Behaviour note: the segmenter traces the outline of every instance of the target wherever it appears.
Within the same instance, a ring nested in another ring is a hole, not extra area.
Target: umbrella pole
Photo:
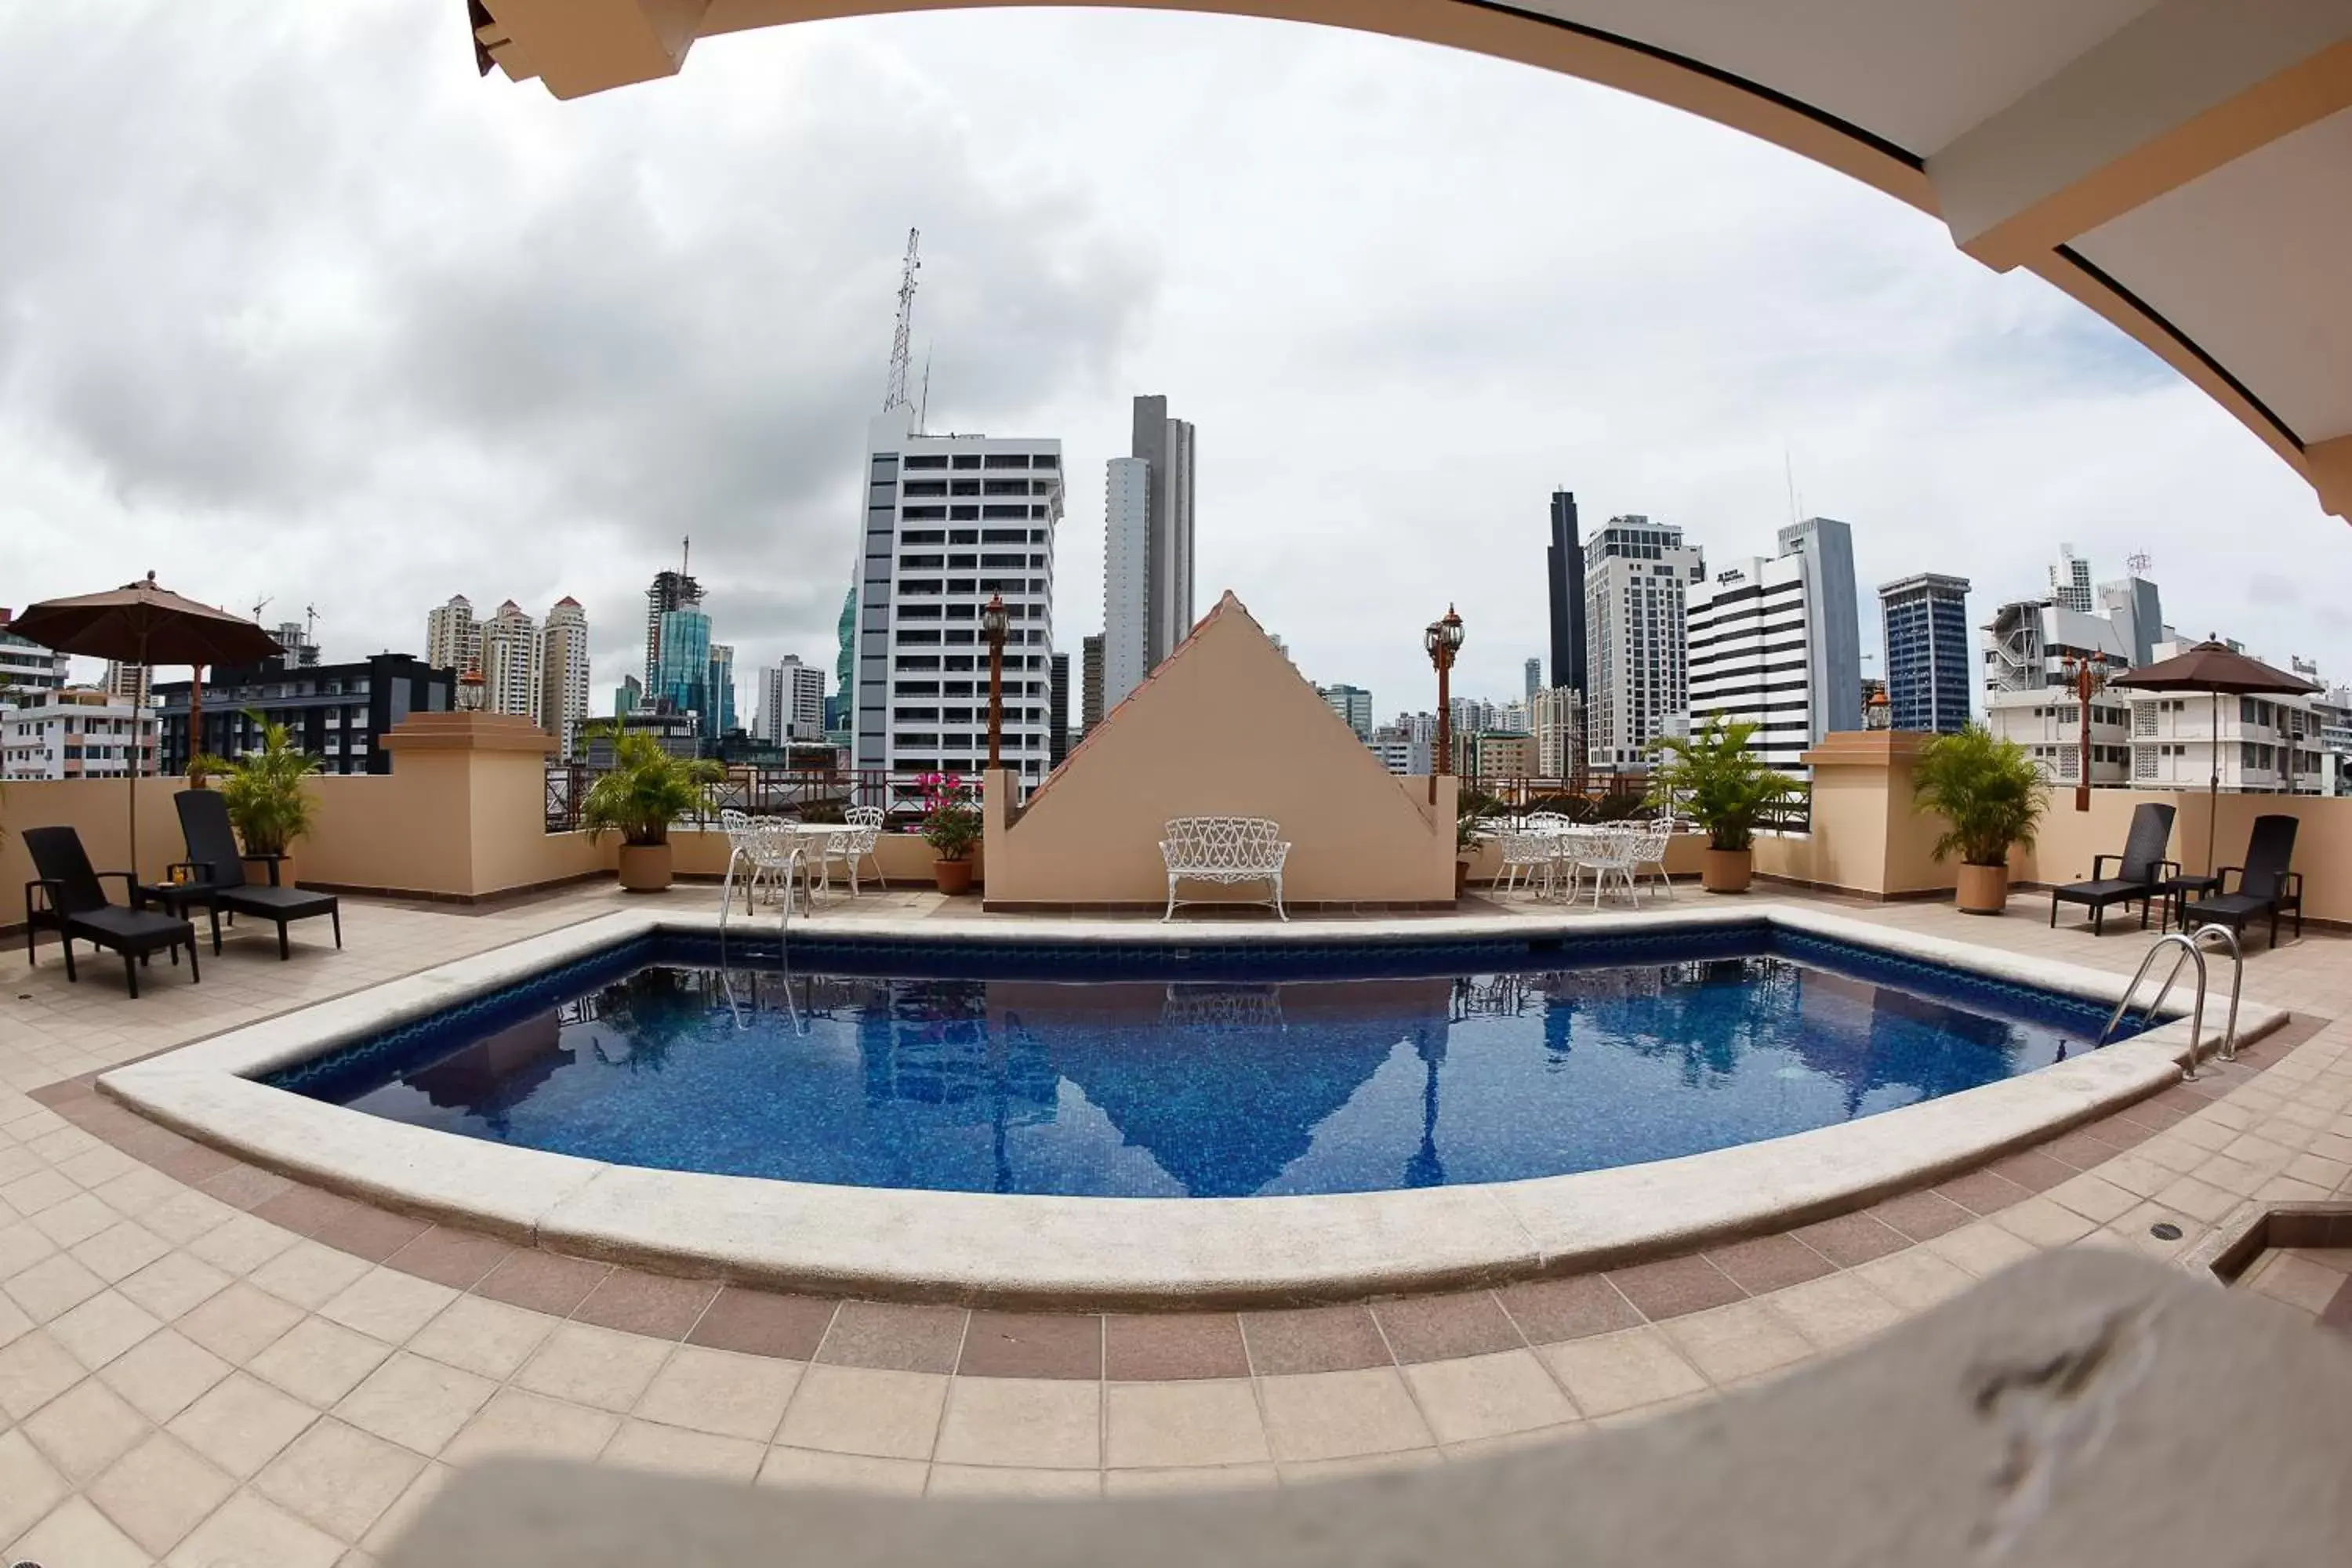
[[[2209,819],[2208,849],[2205,873],[2209,878],[2214,874],[2215,857],[2214,853],[2217,825],[2221,737],[2219,717],[2219,692],[2217,689],[2212,694],[2212,735],[2209,784]]]
[[[129,868],[135,885],[140,879],[136,813],[140,764],[143,752],[138,730],[141,710],[139,699],[140,679],[134,675],[132,688],[131,744],[126,768],[126,778],[129,789],[128,806]],[[140,639],[138,669],[144,671],[148,636],[142,630]]]

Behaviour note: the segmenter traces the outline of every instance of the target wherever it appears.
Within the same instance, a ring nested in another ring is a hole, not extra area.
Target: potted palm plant
[[[1662,737],[1649,743],[1654,763],[1647,800],[1654,807],[1673,809],[1694,821],[1710,836],[1703,864],[1702,886],[1711,893],[1743,893],[1752,879],[1752,841],[1756,827],[1768,811],[1796,795],[1796,782],[1766,763],[1748,744],[1759,726],[1748,721],[1727,722],[1716,715],[1688,737]]]
[[[933,773],[923,777],[925,812],[920,827],[921,836],[935,852],[934,868],[936,888],[943,894],[958,895],[970,891],[974,869],[969,857],[983,837],[983,819],[972,797],[971,786],[956,775]]]
[[[200,755],[191,763],[191,773],[221,779],[220,793],[246,858],[262,863],[249,879],[273,881],[290,887],[297,883],[293,842],[310,830],[312,800],[304,781],[321,771],[321,760],[294,744],[287,725],[268,721],[259,712],[247,709],[247,717],[261,728],[262,746],[233,761],[209,754]]]
[[[2030,847],[2047,797],[2047,784],[2027,751],[2016,742],[1997,738],[1973,723],[1962,731],[1936,737],[1923,750],[1914,773],[1914,808],[1943,816],[1948,826],[1932,849],[1938,862],[1957,852],[1962,861],[1958,872],[1957,904],[1961,912],[1995,915],[2004,912],[2008,889],[2008,855],[2013,845]]]
[[[622,834],[618,872],[621,887],[631,891],[660,891],[671,885],[673,866],[667,829],[673,820],[698,811],[705,803],[704,787],[724,776],[719,763],[672,756],[648,733],[626,731],[616,722],[601,728],[614,741],[614,766],[596,778],[582,801],[580,825],[598,842],[607,831]]]

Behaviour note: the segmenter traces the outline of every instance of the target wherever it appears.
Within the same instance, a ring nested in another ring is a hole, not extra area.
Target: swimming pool
[[[1637,935],[1267,945],[943,944],[795,937],[789,972],[776,949],[660,931],[263,1077],[272,1086],[410,1125],[623,1165],[867,1187],[1111,1197],[1223,1197],[1349,1193],[1516,1181],[1670,1159],[1822,1128],[2008,1079],[2083,1052],[2105,1018],[2097,1004],[1759,922]]]

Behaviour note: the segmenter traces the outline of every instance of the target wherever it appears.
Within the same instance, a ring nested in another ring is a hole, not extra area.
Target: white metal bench
[[[1265,880],[1270,887],[1270,902],[1279,918],[1287,921],[1282,904],[1282,872],[1291,844],[1279,838],[1280,826],[1273,820],[1229,816],[1193,816],[1166,821],[1160,847],[1168,875],[1168,906],[1162,922],[1171,918],[1178,902],[1179,880],[1203,881],[1224,885]]]

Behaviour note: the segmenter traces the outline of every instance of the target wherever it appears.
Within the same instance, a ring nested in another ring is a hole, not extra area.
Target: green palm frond
[[[717,762],[673,757],[648,733],[628,731],[615,721],[589,728],[587,734],[611,736],[614,749],[614,767],[596,778],[582,801],[580,825],[597,841],[607,832],[619,832],[626,845],[636,847],[665,844],[671,821],[701,811],[708,804],[707,788],[725,777],[724,768]]]
[[[248,709],[246,715],[262,728],[262,747],[233,761],[208,754],[194,758],[191,772],[222,779],[220,793],[246,852],[254,855],[284,854],[291,842],[310,831],[313,801],[303,782],[322,769],[321,759],[294,745],[287,725],[268,721],[260,712]]]
[[[1713,849],[1733,851],[1750,848],[1756,826],[1773,808],[1799,794],[1797,782],[1776,770],[1748,747],[1759,726],[1748,721],[1727,722],[1719,716],[1711,717],[1689,737],[1663,737],[1651,742],[1648,749],[1654,760],[1647,800],[1653,806],[1678,811],[1707,830]]]
[[[1956,854],[1969,865],[2003,866],[2012,845],[2030,847],[2047,799],[2047,784],[2028,752],[2018,742],[1997,738],[1973,723],[1960,731],[1938,736],[1925,747],[1914,774],[1914,809],[1941,815],[1948,826],[1932,850],[1938,861]]]

